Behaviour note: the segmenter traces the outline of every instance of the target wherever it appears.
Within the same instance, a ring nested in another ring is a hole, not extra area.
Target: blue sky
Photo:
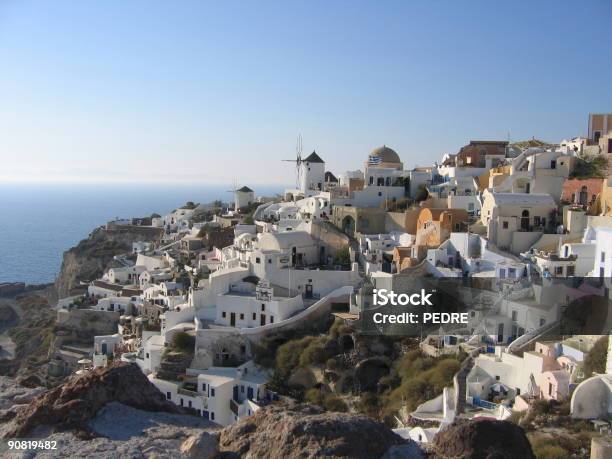
[[[612,2],[601,0],[578,2],[405,1],[397,2],[321,1],[298,2],[112,1],[58,1],[0,0],[0,181],[185,181],[201,183],[291,184],[294,180],[292,167],[280,159],[293,157],[298,133],[302,134],[305,153],[316,149],[334,173],[361,167],[369,151],[383,143],[397,150],[407,167],[431,163],[473,139],[525,139],[534,136],[551,142],[586,133],[588,112],[612,112],[610,33]]]

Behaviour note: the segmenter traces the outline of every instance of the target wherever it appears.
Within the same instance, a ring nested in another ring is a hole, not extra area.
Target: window
[[[242,385],[240,386],[241,392],[242,393],[246,392],[245,391],[245,389],[244,385]]]
[[[474,204],[472,203],[468,203],[468,211],[473,211],[474,209]]]
[[[595,143],[598,143],[601,136],[601,131],[594,131],[594,137],[593,139]]]
[[[206,390],[207,385],[208,384],[204,383],[202,385],[202,391],[205,392]]]
[[[215,420],[215,413],[213,412],[210,413],[211,420]]]
[[[260,261],[260,257],[256,257],[256,264],[260,264],[261,260]]]
[[[605,252],[601,252],[600,259],[601,262],[604,263],[605,263]]]
[[[378,192],[378,195],[379,197],[382,196],[382,192]]]
[[[191,408],[192,408],[192,402],[190,399],[188,402],[188,407]]]
[[[550,167],[552,169],[556,169],[556,160],[551,160]]]
[[[495,378],[497,381],[500,381],[500,376],[498,375],[496,375]]]
[[[166,396],[167,400],[171,400],[171,392],[166,392]]]
[[[261,305],[261,311],[265,311],[265,305],[263,302]]]
[[[222,311],[222,318],[226,318],[226,312],[224,311]]]
[[[146,358],[150,358],[150,357],[149,353],[146,353]]]
[[[539,322],[540,326],[541,327],[545,325],[546,321],[544,318],[541,318]]]
[[[274,316],[270,316],[270,323],[274,323]]]
[[[512,321],[516,321],[517,319],[517,311],[512,311]]]
[[[508,277],[511,278],[515,278],[516,276],[516,269],[514,268],[509,268],[508,271]]]
[[[272,263],[272,259],[270,257],[268,260],[269,265],[270,264]],[[290,230],[290,228],[287,229]]]
[[[210,390],[210,396],[213,397],[215,396],[215,390],[216,389],[212,388]],[[214,415],[213,418],[214,420]]]
[[[369,178],[369,184],[372,185],[373,185],[374,179],[373,175],[372,177],[371,175]]]
[[[252,320],[256,320],[256,313],[252,313]]]
[[[567,276],[574,276],[575,274],[575,266],[571,265],[573,266],[567,266]]]
[[[518,387],[514,390],[516,391],[516,395],[520,395],[521,393],[520,387],[519,389]]]
[[[183,406],[184,405],[184,401],[182,397],[180,400],[180,406]]]
[[[508,221],[503,221],[502,225],[503,229],[508,229],[509,225]]]
[[[244,320],[244,315],[242,312],[240,315],[240,320]]]

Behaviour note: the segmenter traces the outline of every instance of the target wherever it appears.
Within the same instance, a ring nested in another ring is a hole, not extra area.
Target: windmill
[[[230,190],[226,190],[226,192],[228,192],[232,193],[232,197],[234,201],[234,210],[236,211],[238,210],[237,205],[236,192],[238,191],[236,178],[233,182],[232,189]]]
[[[296,159],[286,159],[282,161],[289,162],[296,162],[296,178],[297,188],[300,188],[300,172],[301,174],[300,166],[302,162],[302,138],[301,134],[298,134],[296,145]]]

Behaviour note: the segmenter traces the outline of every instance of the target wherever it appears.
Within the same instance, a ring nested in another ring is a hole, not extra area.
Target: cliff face
[[[343,413],[324,412],[320,408],[307,405],[283,406],[272,405],[256,412],[255,414],[221,431],[219,449],[224,452],[243,458],[292,459],[325,457],[363,459],[380,458],[390,447],[412,443],[404,440],[382,424],[362,415]],[[408,457],[419,458],[416,454]]]
[[[81,376],[73,376],[61,385],[40,395],[16,413],[11,425],[5,434],[6,438],[25,436],[38,426],[51,426],[55,429],[83,429],[107,403],[117,402],[146,411],[161,411],[171,413],[181,413],[180,408],[166,400],[165,396],[153,385],[135,364],[121,364],[110,367],[95,369]]]
[[[55,285],[59,299],[70,295],[70,291],[82,281],[90,281],[100,277],[106,269],[112,266],[114,256],[131,251],[132,242],[143,241],[153,242],[159,241],[163,233],[163,229],[148,227],[124,226],[110,229],[98,228],[91,233],[88,238],[80,241],[78,245],[64,252],[62,266]]]

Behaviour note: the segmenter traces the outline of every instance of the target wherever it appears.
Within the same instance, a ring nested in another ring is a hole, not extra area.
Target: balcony
[[[240,407],[240,406],[235,400],[231,399],[230,400],[230,408],[233,413],[237,416],[239,415]]]
[[[178,394],[179,394],[191,397],[195,397],[199,396],[198,392],[196,391],[191,390],[183,388],[178,388],[177,390]]]

